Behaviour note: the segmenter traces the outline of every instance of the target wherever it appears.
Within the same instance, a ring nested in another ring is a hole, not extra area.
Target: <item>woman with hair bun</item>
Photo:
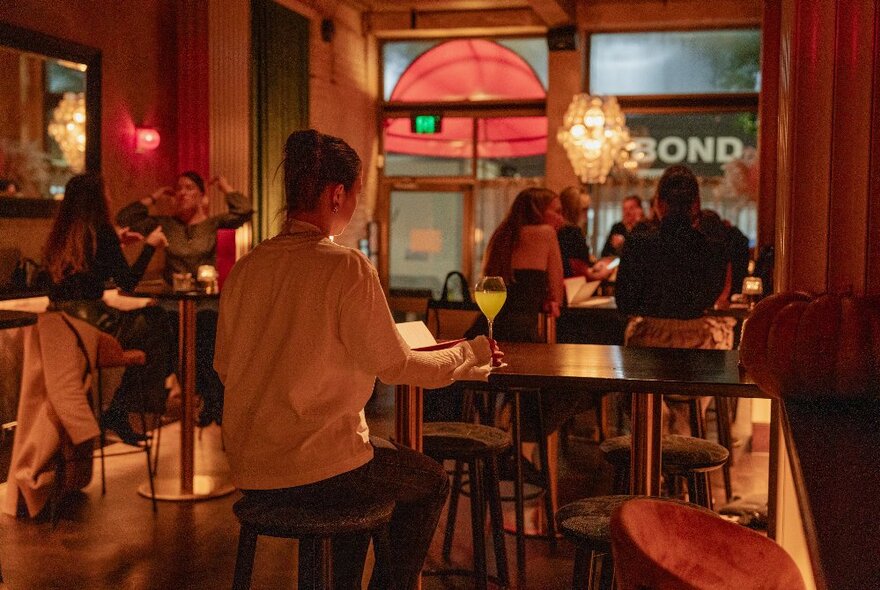
[[[344,140],[311,130],[291,133],[285,144],[284,176],[287,216],[282,233],[260,244],[232,268],[221,295],[215,366],[226,388],[223,435],[234,484],[247,495],[275,504],[310,503],[318,508],[344,499],[379,496],[396,500],[390,526],[392,564],[379,560],[369,587],[414,589],[449,489],[447,475],[439,464],[420,453],[370,436],[363,409],[371,396],[376,376],[386,383],[408,383],[431,387],[445,386],[457,379],[486,379],[492,354],[488,340],[483,336],[441,351],[415,352],[399,337],[374,266],[359,252],[329,239],[345,230],[356,209],[363,186],[361,159]],[[359,589],[368,537],[333,542],[334,587]]]

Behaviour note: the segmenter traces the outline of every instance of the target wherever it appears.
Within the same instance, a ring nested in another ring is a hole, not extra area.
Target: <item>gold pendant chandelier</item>
[[[582,93],[574,96],[564,116],[563,123],[557,134],[557,140],[564,147],[575,173],[584,184],[604,183],[615,164],[627,170],[634,170],[638,164],[628,156],[634,147],[622,112],[615,97],[600,97]]]

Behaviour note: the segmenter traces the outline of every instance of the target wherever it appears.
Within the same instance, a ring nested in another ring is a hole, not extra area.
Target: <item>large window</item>
[[[387,215],[389,250],[387,269],[389,286],[394,289],[432,289],[437,296],[444,275],[455,269],[473,277],[478,271],[486,241],[519,189],[543,180],[549,128],[544,109],[548,79],[547,46],[545,38],[515,38],[511,39],[461,39],[437,41],[394,41],[382,45],[383,98],[382,115],[383,182],[387,212],[379,210],[378,216]],[[464,192],[438,190],[437,182],[464,187]],[[420,125],[420,116],[428,117],[426,125]]]
[[[625,196],[636,195],[644,199],[646,214],[659,177],[667,166],[678,164],[688,165],[700,179],[702,208],[712,209],[746,234],[754,244],[757,233],[758,166],[757,149],[757,93],[760,87],[760,31],[756,29],[728,29],[724,30],[648,32],[595,34],[590,37],[589,93],[601,95],[616,95],[624,112],[635,148],[631,155],[639,163],[635,173],[614,176],[603,185],[592,188],[593,208],[590,226],[591,240],[596,252],[601,248],[611,225],[621,218],[621,202]]]
[[[730,30],[617,33],[592,35],[590,45],[590,88],[594,93],[614,95],[653,95],[727,93],[754,93],[760,90],[759,70],[760,32],[754,29],[736,29]]]

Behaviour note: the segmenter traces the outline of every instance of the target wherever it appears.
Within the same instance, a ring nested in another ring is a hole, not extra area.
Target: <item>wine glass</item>
[[[481,310],[486,317],[488,322],[488,338],[493,341],[493,323],[495,318],[505,303],[507,295],[505,284],[502,277],[496,276],[487,276],[480,279],[475,288],[475,298],[478,305]]]

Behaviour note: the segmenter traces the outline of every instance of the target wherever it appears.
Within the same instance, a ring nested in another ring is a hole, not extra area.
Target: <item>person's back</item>
[[[724,285],[725,261],[722,244],[709,240],[704,234],[693,228],[687,218],[667,217],[657,226],[643,224],[636,227],[625,244],[618,273],[615,294],[618,309],[625,314],[664,318],[692,319],[699,317],[713,304]]]
[[[507,284],[507,299],[495,322],[497,340],[505,341],[536,341],[538,337],[538,316],[543,311],[557,314],[563,298],[563,272],[559,243],[556,236],[556,229],[562,222],[560,201],[556,194],[546,189],[530,188],[518,194],[507,215],[493,234],[486,252],[483,271],[484,276],[502,276]],[[481,315],[466,335],[485,334],[487,329],[485,319]]]
[[[310,130],[291,133],[285,145],[284,182],[287,209],[286,230],[238,262],[226,280],[222,293],[214,365],[227,388],[223,427],[232,480],[248,497],[274,505],[296,504],[333,505],[341,499],[378,497],[395,502],[389,529],[389,552],[395,560],[378,559],[371,587],[386,587],[377,580],[393,580],[394,587],[414,589],[448,490],[448,479],[441,465],[413,450],[370,436],[363,411],[377,377],[389,384],[403,383],[429,387],[446,386],[458,379],[485,380],[492,355],[487,339],[459,343],[447,349],[428,352],[412,351],[397,332],[375,270],[363,255],[329,240],[344,231],[355,212],[363,185],[361,159],[345,141]],[[339,587],[360,587],[369,536],[333,544],[334,582]]]
[[[379,340],[374,348],[349,350],[347,332],[360,326],[343,323],[348,313],[369,316],[389,313],[383,297],[362,287],[376,270],[357,252],[326,240],[314,226],[297,223],[291,232],[260,244],[234,267],[224,285],[217,342],[230,342],[230,347],[219,348],[215,363],[224,367],[223,379],[227,390],[222,428],[231,465],[238,487],[253,489],[300,485],[352,468],[369,457],[366,425],[360,412],[368,400],[376,373],[358,369],[360,361],[370,366],[364,355],[385,356],[388,363],[400,362],[400,347],[386,351]],[[254,425],[266,425],[268,433],[283,424],[284,436],[266,440],[252,435]],[[252,284],[273,285],[273,291],[259,294],[263,301],[254,301]],[[328,355],[351,370],[336,371],[327,363]],[[321,460],[339,449],[342,465]],[[302,452],[310,447],[320,449],[319,453]]]

